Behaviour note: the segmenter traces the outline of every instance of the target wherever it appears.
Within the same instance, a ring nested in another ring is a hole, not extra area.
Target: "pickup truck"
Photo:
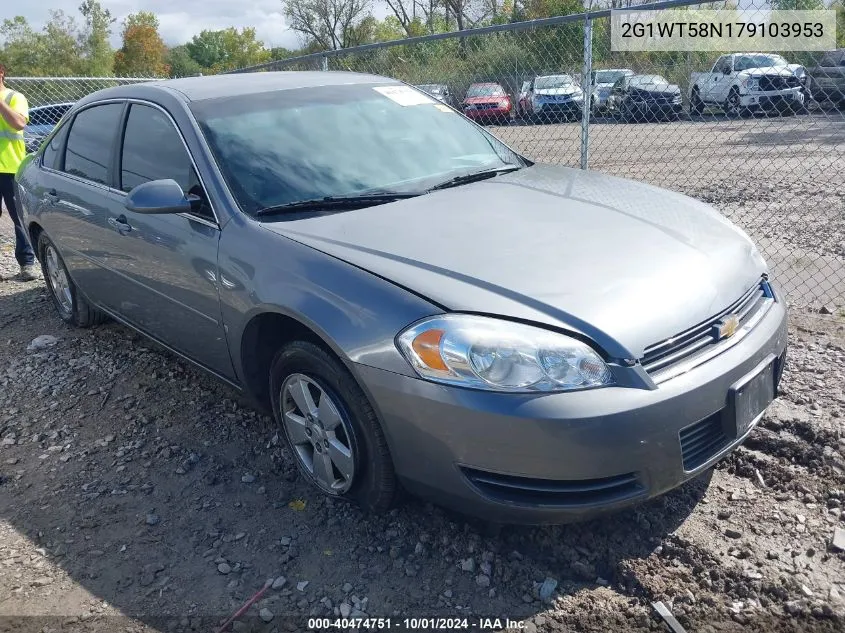
[[[692,73],[689,92],[690,112],[699,115],[706,105],[715,105],[722,108],[727,115],[735,116],[759,109],[776,109],[795,112],[804,111],[808,104],[806,72],[803,66],[789,63],[780,55],[765,53],[735,53],[721,56],[708,73]]]
[[[841,106],[845,106],[845,49],[838,49],[824,54],[816,67],[809,68],[807,71],[810,78],[810,90],[813,97],[816,101],[821,102],[828,100]]]

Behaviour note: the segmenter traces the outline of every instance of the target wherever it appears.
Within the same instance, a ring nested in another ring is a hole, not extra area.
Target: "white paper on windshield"
[[[439,110],[443,112],[448,113],[450,113],[454,111],[448,106],[443,104],[438,103],[434,106]]]
[[[435,103],[434,99],[421,92],[406,86],[380,86],[373,89],[402,106],[411,106]]]

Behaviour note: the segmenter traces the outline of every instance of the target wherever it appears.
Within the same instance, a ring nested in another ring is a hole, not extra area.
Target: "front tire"
[[[274,418],[283,431],[287,445],[305,479],[326,495],[355,502],[365,511],[377,513],[388,510],[398,497],[398,486],[386,439],[373,409],[365,395],[346,368],[326,351],[310,342],[296,341],[284,346],[277,354],[271,366],[270,385]]]
[[[72,280],[57,248],[45,233],[41,233],[38,240],[38,258],[41,264],[43,275],[52,301],[61,319],[70,325],[81,328],[87,328],[101,323],[106,320],[106,315],[100,311],[92,307],[81,294]]]
[[[741,116],[743,114],[739,92],[734,88],[730,92],[728,97],[723,107],[725,114],[729,117],[733,118]]]

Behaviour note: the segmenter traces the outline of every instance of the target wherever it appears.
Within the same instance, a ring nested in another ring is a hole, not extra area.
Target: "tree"
[[[823,0],[770,0],[771,8],[775,10],[820,10],[825,8]]]
[[[263,42],[256,39],[256,33],[254,28],[244,28],[240,30],[233,27],[215,31],[205,30],[193,37],[191,41],[184,46],[192,58],[206,73],[217,73],[262,63],[271,59],[271,52],[264,47]]]
[[[359,39],[360,33],[355,30],[369,14],[370,0],[282,0],[284,14],[290,28],[302,34],[306,39],[306,43],[315,42],[325,50],[344,48],[350,46],[352,41]]]
[[[74,19],[61,11],[52,11],[50,20],[45,26],[42,34],[35,42],[37,53],[40,57],[40,65],[43,73],[50,76],[64,76],[80,74],[80,53],[78,45],[79,36]]]
[[[203,69],[191,56],[185,44],[168,49],[166,58],[166,62],[170,69],[170,77],[183,77],[196,76],[202,74]]]
[[[81,65],[83,73],[90,76],[104,76],[111,75],[113,71],[114,55],[109,40],[111,33],[111,26],[115,21],[108,9],[104,9],[97,0],[84,0],[79,9],[85,21],[85,26],[79,38],[79,46],[82,58]]]
[[[194,36],[185,46],[192,59],[204,69],[210,69],[214,66],[222,61],[224,57],[224,50],[223,31],[202,30],[199,34]]]
[[[152,13],[142,11],[128,16],[125,21],[122,36],[124,46],[116,53],[114,67],[115,73],[122,76],[159,77],[169,75],[169,69],[166,62],[167,48],[158,32],[158,18]]]

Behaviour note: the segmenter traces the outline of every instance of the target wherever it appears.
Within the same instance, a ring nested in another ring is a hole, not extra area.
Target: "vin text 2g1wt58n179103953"
[[[87,327],[110,315],[244,391],[272,413],[303,476],[322,492],[379,512],[390,506],[400,487],[469,513],[504,522],[556,523],[625,507],[668,491],[704,471],[742,442],[776,394],[786,351],[786,310],[759,252],[746,235],[708,205],[669,191],[600,174],[532,163],[461,114],[422,91],[383,77],[346,72],[250,74],[153,82],[104,90],[80,100],[17,174],[25,224],[39,255],[57,312],[68,323]]]

